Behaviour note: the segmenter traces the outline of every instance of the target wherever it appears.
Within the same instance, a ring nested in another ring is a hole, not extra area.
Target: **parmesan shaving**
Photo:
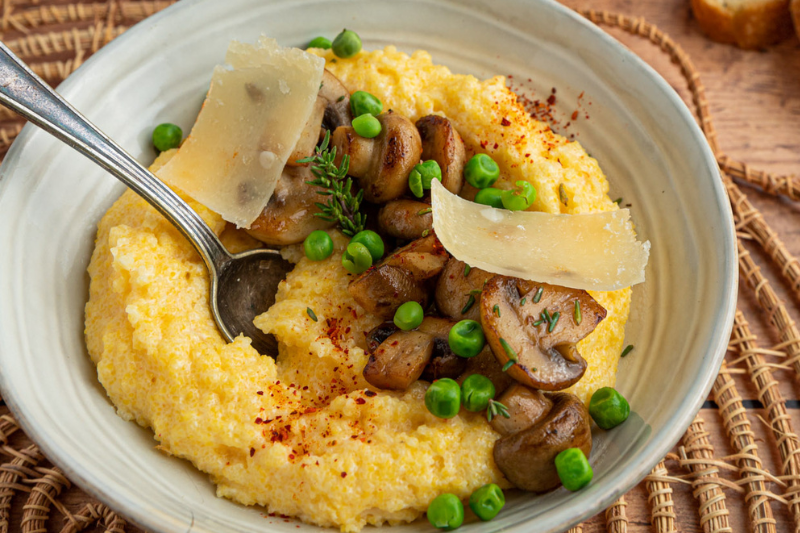
[[[637,241],[629,210],[625,209],[582,215],[568,215],[498,209],[468,201],[448,191],[435,179],[432,183],[432,202],[433,228],[444,247],[455,257],[471,266],[499,274],[573,288],[600,291],[613,291],[643,282],[651,243]]]
[[[298,140],[315,104],[324,69],[324,60],[298,49],[279,47],[276,41],[262,36],[255,45],[231,42],[226,57],[227,65],[215,68],[207,98],[190,135],[173,158],[157,174],[159,178],[183,191],[239,227],[248,227],[260,215],[270,198],[287,160]]]

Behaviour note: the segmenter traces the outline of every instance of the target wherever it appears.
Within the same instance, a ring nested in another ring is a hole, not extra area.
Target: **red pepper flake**
[[[497,149],[499,146],[498,142],[497,144],[496,142],[493,147],[495,149]]]
[[[295,459],[295,455],[293,454],[289,454],[288,458],[291,460],[294,460]]]
[[[367,390],[363,393],[368,397],[373,397],[377,395],[377,393],[373,391],[369,390]]]
[[[258,395],[262,395],[262,397],[264,393],[262,392],[264,391],[258,391],[256,392]]]
[[[346,472],[342,472],[341,475],[342,478],[344,478],[348,475],[347,474]]]
[[[359,405],[364,405],[366,402],[367,401],[363,398],[358,398],[354,401]]]
[[[555,94],[552,94],[548,97],[547,102],[548,104],[552,106],[553,105],[556,103],[556,98]]]
[[[571,118],[572,120],[576,120],[577,119],[579,114],[578,110],[576,110],[572,113]]]
[[[511,122],[506,118],[504,116],[501,122],[501,125],[504,126],[510,126],[511,124]]]
[[[261,424],[263,423],[263,419],[261,417],[257,417],[255,420],[256,425],[257,424]]]
[[[250,450],[250,457],[253,457],[254,456],[256,451],[255,449],[251,447]]]

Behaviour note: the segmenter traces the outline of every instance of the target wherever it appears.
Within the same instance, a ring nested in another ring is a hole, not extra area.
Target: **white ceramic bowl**
[[[264,32],[283,44],[302,46],[317,34],[334,35],[344,26],[358,30],[368,49],[393,44],[407,51],[422,47],[453,70],[485,77],[500,73],[531,80],[540,95],[557,86],[561,112],[570,113],[581,91],[592,101],[589,121],[578,121],[579,140],[600,163],[610,180],[612,195],[629,201],[641,237],[653,243],[646,283],[636,287],[626,341],[637,348],[620,366],[618,386],[635,411],[626,424],[610,432],[598,432],[591,460],[596,475],[591,485],[574,495],[562,489],[539,497],[517,493],[494,522],[468,524],[463,531],[529,531],[534,522],[539,533],[563,530],[603,509],[638,482],[681,436],[710,389],[728,341],[736,299],[737,273],[732,218],[713,158],[689,111],[666,82],[628,50],[588,22],[555,2],[544,0],[445,1],[186,0],[134,27],[95,55],[60,87],[60,92],[108,134],[146,164],[154,158],[148,137],[153,126],[166,118],[190,129],[215,64],[222,62],[229,39],[251,41]],[[115,179],[43,132],[27,125],[4,161],[0,183],[0,389],[23,428],[74,481],[119,512],[151,531],[297,531],[296,524],[264,518],[261,508],[247,508],[215,497],[214,486],[188,463],[157,452],[151,432],[118,418],[99,383],[83,342],[83,310],[88,292],[87,266],[99,218],[124,189]],[[426,522],[416,522],[397,531],[432,530]]]

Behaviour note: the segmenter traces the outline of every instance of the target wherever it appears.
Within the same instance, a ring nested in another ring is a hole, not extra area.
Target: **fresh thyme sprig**
[[[321,210],[315,216],[330,222],[337,222],[341,228],[343,233],[349,236],[353,236],[365,228],[366,215],[359,211],[363,196],[363,190],[359,190],[355,197],[352,193],[352,179],[347,176],[349,165],[349,155],[344,155],[339,166],[334,163],[336,156],[336,147],[328,148],[330,140],[330,131],[326,131],[323,142],[315,150],[314,155],[297,161],[297,163],[311,163],[311,171],[317,179],[306,183],[326,189],[316,192],[321,195],[329,197],[326,203],[314,203]]]
[[[490,423],[494,417],[498,416],[502,416],[506,418],[510,418],[510,415],[508,411],[506,406],[499,402],[492,399],[490,399],[488,404],[487,413],[487,418]]]

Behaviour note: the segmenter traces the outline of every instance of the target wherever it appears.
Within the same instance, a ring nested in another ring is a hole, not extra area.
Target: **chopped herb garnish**
[[[534,294],[533,302],[538,304],[541,299],[543,292],[543,287],[539,287],[535,295]]]
[[[471,269],[470,265],[465,265],[464,272],[464,276],[467,277]]]
[[[490,399],[488,404],[487,411],[487,418],[490,423],[495,416],[502,416],[506,418],[510,418],[510,414],[509,414],[506,406],[496,400]]]
[[[337,102],[339,102],[343,101],[346,97],[347,96],[344,95],[340,96],[337,100]]]
[[[507,372],[515,363],[514,361],[509,360],[502,368],[502,370],[503,372]]]
[[[482,293],[482,290],[476,289],[474,289],[470,291],[469,294],[474,295],[478,295]]]
[[[461,313],[462,315],[467,313],[475,303],[475,298],[474,296],[470,294],[469,298],[466,303],[464,307],[462,308]]]
[[[499,318],[501,315],[499,305],[495,304],[493,307],[493,311]]]
[[[310,318],[315,322],[319,321],[316,315],[313,310],[309,307],[307,307],[307,313]]]
[[[561,203],[565,205],[566,207],[568,204],[568,198],[564,184],[563,183],[559,185],[559,196]]]
[[[418,216],[422,216],[424,215],[432,212],[432,208],[429,208],[421,210],[417,213]]]
[[[543,319],[539,319],[533,323],[534,326],[538,326],[542,324],[544,321]]]
[[[516,352],[508,343],[504,338],[500,338],[501,345],[509,358],[513,362],[518,362],[518,356]]]
[[[574,318],[576,325],[580,325],[582,321],[582,316],[580,304],[579,300],[575,300],[574,314]]]
[[[523,297],[520,302],[520,306],[524,306],[526,304],[527,298]]]
[[[552,320],[550,315],[547,309],[545,308],[540,314],[541,318],[545,321],[549,323]]]
[[[425,229],[422,233],[421,235],[423,238],[428,236],[430,234],[430,230],[429,229]]]
[[[341,228],[343,233],[351,237],[365,228],[366,215],[359,210],[363,197],[363,190],[359,190],[354,197],[351,191],[352,185],[352,178],[346,177],[349,166],[349,156],[345,155],[342,159],[341,164],[337,167],[334,162],[336,158],[336,147],[328,148],[330,140],[330,131],[326,131],[323,142],[316,148],[313,156],[298,160],[297,163],[311,163],[311,171],[317,179],[306,183],[325,189],[317,192],[321,195],[329,197],[326,203],[315,203],[321,211],[313,215],[329,222],[337,222]]]
[[[615,200],[614,199],[614,203],[619,204],[617,205],[621,204],[621,203],[623,199],[624,198],[620,197]]]
[[[549,327],[548,328],[548,333],[552,333],[558,321],[560,316],[560,312],[557,312],[552,315]]]
[[[627,356],[634,348],[634,346],[632,345],[628,345],[622,352],[620,357],[623,358]]]

